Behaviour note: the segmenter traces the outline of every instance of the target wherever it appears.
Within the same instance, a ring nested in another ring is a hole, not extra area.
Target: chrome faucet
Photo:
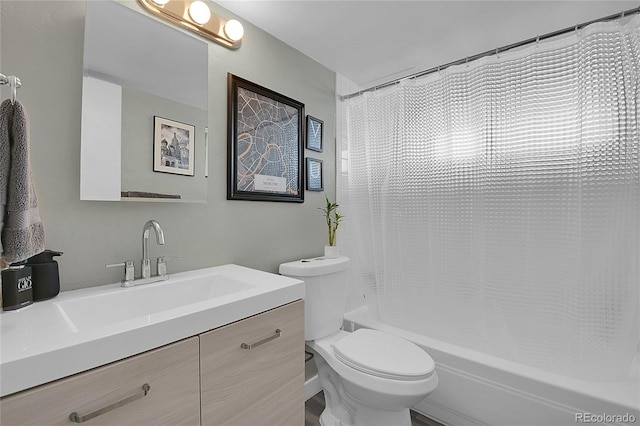
[[[145,223],[143,228],[142,245],[143,243],[142,252],[141,268],[142,270],[142,278],[149,278],[151,275],[151,264],[149,256],[148,242],[150,229],[152,229],[155,231],[157,243],[160,245],[164,245],[164,234],[162,229],[159,223],[155,220],[150,220]]]
[[[157,243],[164,246],[164,233],[159,223],[155,220],[148,220],[143,227],[143,250],[141,264],[142,269],[140,278],[135,278],[134,260],[129,260],[118,263],[105,265],[107,268],[125,266],[125,276],[122,282],[122,287],[128,287],[168,280],[166,261],[172,259],[176,259],[176,257],[164,256],[157,257],[157,275],[152,277],[148,245],[149,234],[151,229],[155,231]]]

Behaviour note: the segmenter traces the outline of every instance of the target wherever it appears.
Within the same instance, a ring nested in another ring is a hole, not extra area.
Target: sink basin
[[[174,309],[187,307],[194,304],[205,302],[250,289],[256,286],[221,274],[214,274],[194,277],[172,278],[166,281],[127,288],[118,287],[109,292],[72,299],[54,303],[67,322],[74,330],[79,331],[101,327],[135,319],[142,321],[151,321],[154,314],[165,313]]]
[[[228,264],[173,274],[165,281],[122,289],[119,283],[62,292],[54,299],[40,301],[20,310],[0,312],[0,397],[81,372],[197,335],[303,298],[305,285],[302,281],[237,265]]]

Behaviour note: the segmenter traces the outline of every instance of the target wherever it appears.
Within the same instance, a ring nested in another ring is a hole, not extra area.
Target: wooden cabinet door
[[[202,424],[219,426],[230,425],[236,426],[251,425],[270,426],[295,425],[300,426],[304,424],[304,301],[297,301],[200,335],[201,393]],[[278,338],[275,330],[281,331]]]
[[[199,405],[199,389],[198,336],[98,368],[12,395],[0,399],[0,422],[1,426],[28,425],[44,425],[51,426],[76,424],[68,417],[75,412],[80,417],[97,413],[106,408],[116,407],[85,421],[90,426],[109,425],[196,425],[200,424]],[[148,384],[149,390],[144,396],[143,384]]]

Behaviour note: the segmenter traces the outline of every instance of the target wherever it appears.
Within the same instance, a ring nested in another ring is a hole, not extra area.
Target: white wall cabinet
[[[4,426],[35,425],[57,426],[76,424],[69,415],[76,413],[75,420],[92,426],[109,425],[265,425],[302,425],[304,421],[304,334],[303,301],[300,300],[202,334],[138,355],[5,397],[0,400],[0,424]]]

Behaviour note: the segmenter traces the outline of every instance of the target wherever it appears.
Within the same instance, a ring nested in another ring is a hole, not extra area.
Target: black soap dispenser
[[[60,285],[58,263],[52,258],[62,255],[62,252],[47,249],[40,253],[27,259],[26,265],[30,267],[32,271],[33,281],[33,300],[37,301],[49,299],[58,295],[60,291]]]
[[[25,265],[24,261],[12,264],[6,269],[1,272],[2,280],[2,300],[3,310],[7,311],[14,310],[27,306],[33,303],[33,298],[32,275],[31,267]]]

